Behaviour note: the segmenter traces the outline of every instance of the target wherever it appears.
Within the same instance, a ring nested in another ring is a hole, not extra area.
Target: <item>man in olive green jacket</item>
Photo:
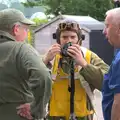
[[[49,100],[51,93],[51,83],[52,83],[50,74],[49,70],[45,65],[36,50],[29,45],[23,42],[26,39],[28,30],[30,25],[34,24],[34,23],[26,18],[25,17],[21,11],[14,9],[6,9],[1,11],[0,12],[0,120],[15,120],[40,119],[44,118],[45,114],[45,108]],[[27,118],[22,117],[21,112],[21,111],[23,107],[24,107],[25,107],[28,113],[28,114]],[[30,103],[29,107],[26,103]],[[19,105],[24,104],[24,106],[23,106]]]

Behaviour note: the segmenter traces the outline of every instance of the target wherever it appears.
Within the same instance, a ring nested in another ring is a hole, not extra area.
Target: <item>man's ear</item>
[[[56,37],[56,33],[51,34],[53,35],[53,39],[54,39],[58,38]]]
[[[83,33],[81,36],[82,41],[83,40],[85,40],[85,35]]]
[[[13,34],[16,35],[19,33],[19,25],[14,25],[13,28]]]

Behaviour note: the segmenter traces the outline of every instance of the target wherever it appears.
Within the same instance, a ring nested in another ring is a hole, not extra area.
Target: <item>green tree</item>
[[[36,27],[37,26],[47,23],[49,21],[47,19],[43,19],[35,18],[32,20],[36,23]]]
[[[42,6],[43,4],[42,5],[42,0],[27,0],[27,2],[22,2],[22,4],[26,7],[31,7],[38,6]]]
[[[113,4],[111,0],[35,0],[33,7],[34,6],[41,6],[41,5],[45,6],[46,10],[46,13],[49,14],[53,14],[57,16],[59,13],[60,11],[62,14],[73,15],[90,15],[90,16],[95,18],[99,20],[104,20],[104,15],[107,10],[113,8]],[[26,5],[28,3],[27,1]]]

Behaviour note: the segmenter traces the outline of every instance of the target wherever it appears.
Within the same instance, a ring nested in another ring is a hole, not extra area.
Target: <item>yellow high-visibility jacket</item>
[[[89,83],[95,81],[97,82],[92,84],[96,89],[97,87],[93,85],[98,83],[102,84],[103,74],[108,70],[108,66],[95,54],[89,50],[85,48],[81,47],[81,49],[84,54],[85,60],[87,61],[88,65],[86,68],[81,71],[77,68],[76,67],[75,78],[75,92],[74,103],[74,107],[75,115],[78,117],[83,117],[94,113],[92,109],[91,111],[87,109],[87,97],[86,92],[82,85],[80,81],[83,80],[87,81],[90,85],[92,83]],[[53,85],[52,94],[50,101],[50,116],[65,116],[67,120],[70,114],[70,93],[68,90],[69,83],[68,74],[64,73],[62,69],[60,67],[57,71],[57,75],[55,80],[54,81]],[[53,68],[54,68],[56,64],[57,63],[53,64]],[[89,77],[91,79],[92,77],[92,80],[88,81]],[[86,74],[87,79],[84,77]],[[97,73],[94,73],[95,71]],[[99,80],[99,82],[96,81]],[[92,73],[91,75],[89,74]],[[101,86],[100,84],[99,86]],[[95,64],[97,65],[94,65]],[[94,72],[93,71],[94,69]],[[93,78],[94,77],[96,78]],[[98,88],[99,90],[99,87]]]

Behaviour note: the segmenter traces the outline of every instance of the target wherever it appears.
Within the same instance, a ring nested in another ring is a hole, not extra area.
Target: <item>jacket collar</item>
[[[12,40],[12,41],[16,41],[14,37],[9,33],[5,31],[0,30],[0,36],[4,38],[5,37],[6,37]]]

